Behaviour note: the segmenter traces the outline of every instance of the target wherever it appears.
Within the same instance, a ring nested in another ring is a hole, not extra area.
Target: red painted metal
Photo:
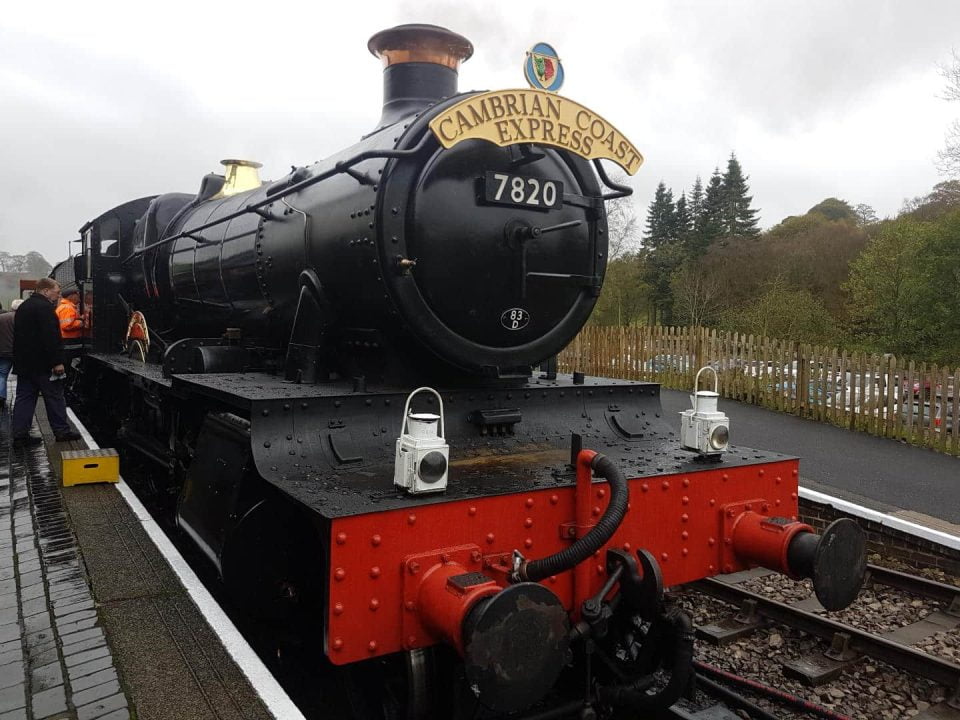
[[[573,539],[560,536],[563,524],[581,526],[578,509],[589,508],[589,525],[599,519],[610,498],[606,481],[513,494],[422,505],[414,510],[400,510],[340,518],[331,523],[326,651],[336,665],[436,643],[436,632],[425,627],[408,593],[411,555],[435,558],[419,562],[421,570],[442,561],[443,554],[470,571],[482,571],[503,586],[512,551],[518,549],[529,559],[543,557],[569,546]],[[750,568],[751,552],[749,542],[736,552],[726,511],[740,504],[735,516],[749,512],[797,519],[797,460],[784,461],[725,469],[707,465],[699,472],[630,479],[630,505],[624,521],[607,546],[634,551],[643,547],[652,552],[661,566],[665,585],[675,585],[729,571]],[[589,594],[597,593],[606,577],[604,547],[577,572]],[[543,581],[570,611],[575,608],[574,572],[567,572]],[[411,600],[415,611],[404,609]]]
[[[733,551],[741,561],[773,569],[797,579],[800,577],[791,572],[788,562],[788,549],[791,541],[799,532],[815,532],[811,525],[784,518],[772,519],[749,509],[755,503],[750,503],[744,512],[739,513],[733,521],[731,531]]]
[[[469,573],[470,569],[456,562],[449,561],[436,564],[426,570],[417,592],[416,614],[435,641],[444,641],[451,645],[462,655],[463,651],[462,627],[464,619],[475,603],[482,599],[500,592],[502,588],[491,578],[467,588],[460,587],[453,579]],[[407,642],[412,646],[418,645],[408,637]]]
[[[598,520],[602,511],[598,502],[594,502],[593,481],[591,464],[597,454],[594,450],[584,449],[578,453],[576,467],[576,509],[577,537],[585,535]],[[582,603],[594,594],[592,578],[595,574],[595,563],[587,561],[579,564],[574,571],[574,590],[573,613],[578,617]],[[597,497],[596,500],[606,499],[606,488],[598,488],[597,496],[602,489],[605,493],[603,497]]]

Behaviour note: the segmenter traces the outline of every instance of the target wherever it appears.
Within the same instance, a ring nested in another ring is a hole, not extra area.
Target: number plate
[[[563,182],[488,171],[484,179],[484,199],[489,203],[522,207],[530,209],[548,210],[561,207],[563,199]]]

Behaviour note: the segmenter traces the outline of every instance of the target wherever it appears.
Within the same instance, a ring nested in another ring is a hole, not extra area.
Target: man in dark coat
[[[14,405],[12,434],[15,445],[39,444],[42,440],[29,435],[38,395],[43,394],[48,419],[58,442],[80,439],[80,435],[72,430],[67,419],[64,392],[64,370],[59,323],[55,310],[60,294],[60,284],[49,278],[43,278],[37,282],[35,293],[20,306],[15,316],[14,329],[13,369],[17,376],[16,399]]]
[[[4,410],[7,403],[7,379],[12,367],[13,357],[13,345],[14,313],[21,303],[21,300],[17,299],[12,302],[10,312],[0,312],[0,413]]]

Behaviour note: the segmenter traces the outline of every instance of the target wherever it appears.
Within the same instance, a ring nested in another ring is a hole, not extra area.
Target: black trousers
[[[12,432],[14,437],[27,436],[31,427],[37,401],[38,394],[43,396],[45,406],[48,418],[55,435],[61,435],[71,431],[66,412],[66,404],[64,394],[64,380],[51,381],[49,373],[42,374],[17,374],[16,397],[14,407]]]

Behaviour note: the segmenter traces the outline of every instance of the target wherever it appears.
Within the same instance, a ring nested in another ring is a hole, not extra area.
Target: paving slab
[[[212,629],[138,519],[112,483],[61,488],[55,459],[63,449],[82,449],[84,443],[53,444],[40,408],[33,432],[46,436],[47,444],[30,448],[12,448],[8,412],[0,413],[0,719],[55,720],[202,720],[212,719],[265,720],[273,716]]]

